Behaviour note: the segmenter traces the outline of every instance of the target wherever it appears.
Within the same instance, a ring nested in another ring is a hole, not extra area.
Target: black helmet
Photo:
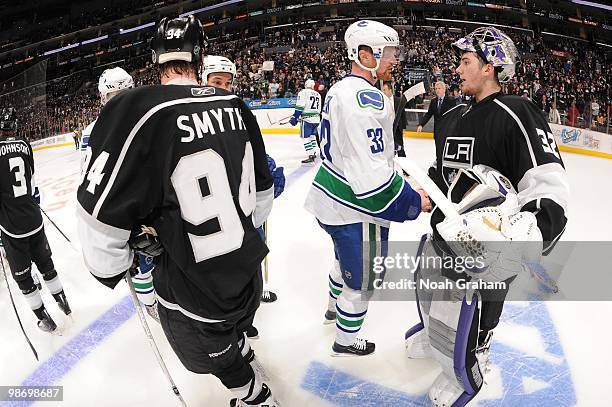
[[[0,112],[0,130],[7,131],[16,130],[16,116],[15,109],[11,107],[6,107],[8,108],[3,108]]]
[[[204,34],[200,22],[192,15],[186,17],[170,19],[164,18],[159,22],[154,36],[151,43],[153,63],[162,64],[171,61],[184,61],[193,63],[197,73],[201,64],[202,54],[200,51],[205,47]]]

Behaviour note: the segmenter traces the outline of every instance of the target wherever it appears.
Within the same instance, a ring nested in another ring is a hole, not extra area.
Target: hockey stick
[[[455,218],[460,216],[457,210],[452,203],[442,192],[429,176],[417,165],[409,158],[405,157],[396,157],[394,160],[407,174],[414,178],[417,183],[425,190],[432,200],[444,214],[448,219]]]
[[[268,256],[264,257],[264,261],[263,268],[264,266],[263,276],[263,288],[261,300],[263,302],[268,303],[276,301],[277,295],[273,292],[268,289]],[[266,244],[268,243],[267,220],[263,225],[264,231],[264,235]]]
[[[0,261],[2,264],[2,269],[6,283],[12,305],[17,319],[22,332],[35,357],[38,362],[39,359],[38,354],[35,348],[26,333],[18,313],[10,287],[4,264],[4,260],[3,257]]]
[[[125,278],[130,290],[130,294],[142,326],[148,339],[150,345],[155,355],[159,365],[170,384],[173,392],[178,398],[183,407],[188,407],[181,395],[168,370],[153,337],[153,336],[147,323],[131,279],[130,270],[126,274]]]
[[[41,211],[47,218],[50,222],[63,237],[72,245],[72,243],[71,241],[62,231],[49,216],[39,204],[39,207]]]

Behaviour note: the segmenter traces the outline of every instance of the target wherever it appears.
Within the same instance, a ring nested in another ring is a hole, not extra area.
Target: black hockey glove
[[[128,242],[131,248],[138,254],[154,257],[158,256],[165,251],[154,228],[142,225],[140,231],[133,233]]]

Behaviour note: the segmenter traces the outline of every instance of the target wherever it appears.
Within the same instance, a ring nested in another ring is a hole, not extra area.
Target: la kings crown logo
[[[473,155],[474,137],[447,137],[446,139],[443,153],[442,170],[445,182],[449,185],[451,184],[459,169],[465,168],[468,169],[473,167]]]

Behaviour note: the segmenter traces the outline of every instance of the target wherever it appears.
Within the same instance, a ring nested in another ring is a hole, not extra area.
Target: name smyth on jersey
[[[227,129],[236,130],[245,130],[245,125],[239,108],[218,108],[204,111],[200,114],[194,113],[190,115],[180,115],[177,119],[176,123],[179,130],[187,133],[187,135],[182,136],[180,141],[184,143],[192,142],[195,138],[202,138],[206,135],[214,135],[218,132],[223,132]]]
[[[444,148],[443,157],[443,166],[453,168],[472,168],[474,138],[470,137],[447,137]]]
[[[0,155],[4,155],[12,153],[23,153],[29,155],[30,153],[29,149],[28,148],[25,144],[20,142],[15,142],[17,143],[13,143],[2,145],[0,148]]]

